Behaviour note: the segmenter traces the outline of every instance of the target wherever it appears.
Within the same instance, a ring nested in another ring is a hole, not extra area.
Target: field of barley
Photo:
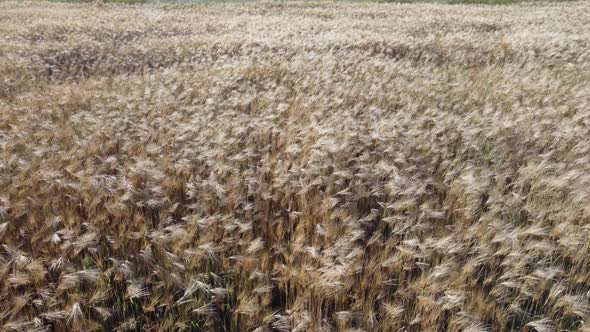
[[[194,5],[128,5],[0,1],[0,331],[254,331],[258,332],[315,331],[590,331],[590,1],[528,2],[511,5],[475,5],[267,2]]]

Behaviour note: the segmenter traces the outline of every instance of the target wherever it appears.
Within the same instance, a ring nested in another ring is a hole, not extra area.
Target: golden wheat
[[[509,6],[331,4],[327,3],[261,3],[193,6],[60,4],[40,2],[0,2],[0,326],[6,331],[87,330],[349,331],[530,331],[589,330],[590,312],[590,2],[532,3]]]

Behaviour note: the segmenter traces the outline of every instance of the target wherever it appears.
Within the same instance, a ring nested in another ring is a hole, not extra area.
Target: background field
[[[0,2],[0,324],[2,330],[83,330],[340,331],[531,331],[588,330],[590,274],[590,1],[559,3],[529,3],[505,6],[420,4],[237,3],[208,6]]]

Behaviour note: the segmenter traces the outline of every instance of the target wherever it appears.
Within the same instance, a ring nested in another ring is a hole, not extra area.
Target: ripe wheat
[[[330,331],[530,331],[589,330],[590,303],[590,1],[558,3],[527,3],[511,6],[392,5],[313,3],[257,3],[198,6],[156,5],[129,6],[0,1],[0,325],[5,331],[94,330]]]

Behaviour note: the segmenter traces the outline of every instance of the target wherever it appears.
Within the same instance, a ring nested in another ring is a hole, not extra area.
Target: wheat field
[[[118,5],[0,1],[0,326],[2,331],[259,331],[590,331],[590,2],[535,2],[504,6],[470,5],[271,2],[194,5]]]

